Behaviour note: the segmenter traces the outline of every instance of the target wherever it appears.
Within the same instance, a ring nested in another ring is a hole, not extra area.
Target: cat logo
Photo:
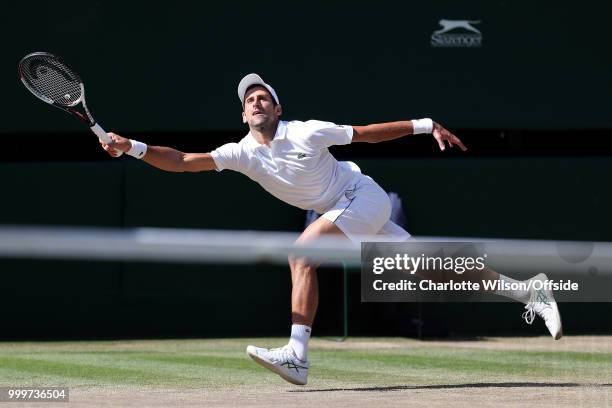
[[[430,43],[434,47],[482,47],[482,35],[481,31],[474,27],[473,24],[478,24],[482,21],[460,20],[456,20],[440,19],[439,24],[442,28],[433,32]]]

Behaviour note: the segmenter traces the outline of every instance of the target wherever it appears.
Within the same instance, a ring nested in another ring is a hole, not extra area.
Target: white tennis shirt
[[[311,120],[306,122],[296,121],[280,121],[275,136],[270,145],[259,144],[249,132],[239,143],[228,143],[211,152],[218,171],[229,169],[242,173],[258,183],[267,191],[284,202],[302,209],[313,210],[321,214],[330,209],[361,174],[359,168],[353,162],[338,162],[327,149],[332,145],[342,145],[351,143],[353,135],[353,127],[320,121]]]

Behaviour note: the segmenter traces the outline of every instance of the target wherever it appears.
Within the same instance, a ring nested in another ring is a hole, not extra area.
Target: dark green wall
[[[2,337],[217,336],[284,335],[288,326],[290,281],[288,267],[263,265],[193,265],[15,260],[0,260],[3,318]],[[606,158],[509,159],[359,160],[363,171],[402,196],[408,218],[408,230],[417,235],[434,235],[566,239],[611,240],[612,218],[607,214],[612,205],[612,195],[604,180],[612,172],[612,161]],[[139,162],[122,159],[113,163],[44,163],[0,164],[0,181],[4,191],[0,203],[0,223],[241,229],[300,230],[304,213],[278,201],[242,175],[230,172],[190,174],[163,173]],[[424,306],[419,313],[415,306],[359,304],[358,274],[351,278],[351,325],[354,333],[415,334],[414,319],[419,316],[427,321],[426,333],[475,333],[481,328],[459,324],[475,312],[506,317],[486,319],[488,333],[535,332],[520,323],[518,305]],[[322,300],[317,323],[320,335],[340,332],[341,280],[338,270],[331,269],[321,272]],[[570,332],[609,331],[611,313],[583,313],[590,305],[562,304]]]
[[[2,37],[12,39],[4,44],[0,76],[5,104],[0,133],[27,132],[63,132],[81,129],[79,123],[35,100],[17,80],[16,63],[28,52],[46,50],[60,55],[83,76],[93,114],[106,128],[124,132],[230,130],[242,129],[236,86],[241,76],[257,71],[277,89],[287,118],[328,120],[340,123],[357,124],[429,115],[454,128],[514,128],[563,129],[612,128],[608,99],[612,91],[612,57],[605,29],[612,7],[606,2],[586,0],[577,5],[571,2],[478,0],[468,1],[435,0],[424,2],[379,1],[375,3],[314,1],[304,2],[183,2],[175,3],[65,0],[61,2],[11,2],[3,7],[5,19],[0,30]],[[482,48],[432,48],[431,37],[441,19],[463,19],[481,21],[473,26],[482,32]]]
[[[440,236],[499,237],[530,239],[612,240],[612,218],[605,213],[612,203],[612,191],[606,187],[606,179],[612,169],[612,159],[602,158],[498,158],[438,160],[368,160],[359,162],[363,172],[372,175],[386,190],[398,192],[404,201],[407,215],[408,230],[414,234]]]
[[[364,173],[371,176],[387,190],[398,192],[404,201],[410,233],[421,235],[592,240],[612,240],[612,218],[606,214],[612,203],[612,191],[606,186],[606,177],[612,172],[612,160],[605,157],[584,158],[509,158],[356,160]],[[0,164],[0,179],[5,193],[0,205],[0,223],[121,226],[147,226],[218,229],[299,230],[303,224],[303,212],[277,200],[245,176],[231,171],[199,173],[167,173],[128,159],[111,163],[40,163]]]

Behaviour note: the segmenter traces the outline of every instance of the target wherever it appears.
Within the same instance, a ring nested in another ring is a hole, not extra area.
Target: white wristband
[[[130,149],[126,154],[136,158],[138,159],[142,159],[146,153],[147,151],[147,145],[144,143],[134,140],[130,139],[131,144],[131,148]]]
[[[425,119],[413,120],[412,119],[413,130],[413,134],[419,134],[432,133],[433,129],[433,123],[432,119],[428,118],[423,118]]]

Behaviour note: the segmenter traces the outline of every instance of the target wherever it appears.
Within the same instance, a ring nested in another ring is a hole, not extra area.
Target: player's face
[[[274,105],[273,98],[266,88],[259,86],[255,86],[248,90],[245,96],[244,110],[243,115],[243,121],[249,124],[249,127],[255,129],[262,130],[277,122],[281,113],[281,109],[280,105]]]

